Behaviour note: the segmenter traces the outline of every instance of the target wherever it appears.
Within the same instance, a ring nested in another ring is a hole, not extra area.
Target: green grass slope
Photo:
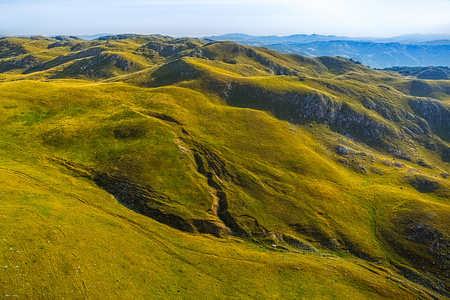
[[[417,297],[432,298],[426,290],[403,279],[388,269],[359,260],[312,254],[299,254],[270,250],[234,239],[220,239],[194,234],[183,233],[130,211],[120,205],[109,195],[85,180],[72,177],[64,171],[44,162],[35,162],[31,165],[2,160],[2,260],[1,287],[2,297],[38,298],[42,299],[79,298],[96,299],[115,298],[154,299],[207,297],[211,299],[225,299],[310,298],[349,297],[373,299],[392,298],[412,299]]]
[[[408,94],[403,88],[409,81],[338,58],[309,59],[231,43],[214,43],[157,36],[117,36],[90,42],[75,40],[61,42],[85,46],[36,68],[0,73],[1,125],[0,135],[2,198],[2,294],[33,298],[195,298],[205,294],[210,298],[392,298],[446,298],[449,292],[450,210],[448,99],[440,81],[434,82],[435,99]]]

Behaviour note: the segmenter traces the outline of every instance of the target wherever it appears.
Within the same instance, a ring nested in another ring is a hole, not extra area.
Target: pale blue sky
[[[109,0],[0,0],[0,35],[56,35],[60,34],[73,35],[104,33],[138,33],[147,34],[156,33],[174,36],[203,36],[237,32],[258,35],[327,34],[355,36],[382,36],[386,37],[414,33],[450,33],[450,0],[345,0],[341,1],[331,0],[228,0],[170,0],[160,1],[131,0],[125,1]]]

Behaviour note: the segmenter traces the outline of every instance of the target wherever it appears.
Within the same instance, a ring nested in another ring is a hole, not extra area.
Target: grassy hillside
[[[88,42],[72,39],[48,48],[58,41],[46,39],[1,39],[1,62],[61,47],[65,53],[33,66],[10,69],[0,74],[1,124],[0,141],[3,232],[1,287],[3,295],[15,295],[26,298],[196,298],[203,294],[211,298],[392,298],[448,298],[449,283],[450,151],[450,110],[445,83],[411,80],[368,68],[340,58],[307,58],[224,42],[207,44],[198,40],[151,36],[116,36]],[[432,96],[421,97],[410,91],[415,82],[429,86]]]

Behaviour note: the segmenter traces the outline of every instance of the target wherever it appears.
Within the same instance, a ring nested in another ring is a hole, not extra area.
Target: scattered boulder
[[[405,166],[405,165],[399,162],[395,162],[394,165],[397,167],[401,168]]]
[[[314,247],[308,243],[304,241],[302,241],[292,236],[286,234],[282,234],[282,240],[286,243],[298,249],[307,251],[318,252],[318,250]]]
[[[439,146],[435,143],[431,142],[432,143],[427,143],[426,146],[427,149],[434,151],[439,150]]]
[[[357,152],[353,149],[342,145],[338,145],[336,151],[336,153],[342,156],[351,154],[355,154]]]
[[[364,165],[360,164],[359,163],[358,167],[362,172],[367,173],[368,173],[368,170],[367,169]]]
[[[382,163],[386,166],[392,166],[392,162],[387,160],[383,160]]]
[[[432,169],[432,166],[426,162],[422,159],[419,159],[417,163],[418,165],[426,168]]]

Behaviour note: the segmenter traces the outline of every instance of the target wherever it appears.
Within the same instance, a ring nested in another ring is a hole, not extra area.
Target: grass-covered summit
[[[0,97],[1,101],[0,164],[2,256],[1,293],[28,298],[199,298],[329,298],[444,298],[449,296],[450,214],[450,85],[449,81],[409,79],[391,72],[376,71],[345,59],[332,57],[309,58],[226,42],[210,43],[196,39],[156,36],[118,35],[87,41],[71,37],[0,38]]]

